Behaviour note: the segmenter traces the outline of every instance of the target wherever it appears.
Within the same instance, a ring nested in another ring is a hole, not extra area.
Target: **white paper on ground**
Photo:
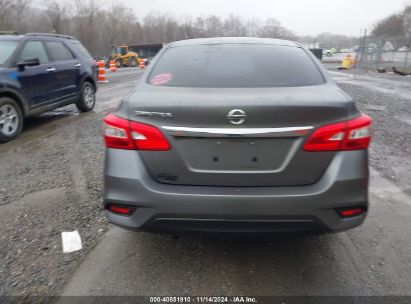
[[[80,250],[82,249],[82,243],[80,235],[78,231],[76,230],[77,231],[69,232],[62,232],[61,235],[62,239],[63,251],[64,253],[68,253]]]

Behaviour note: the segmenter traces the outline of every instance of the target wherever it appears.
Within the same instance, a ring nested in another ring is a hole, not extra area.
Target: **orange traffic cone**
[[[105,83],[109,82],[106,77],[105,69],[105,65],[104,61],[98,61],[98,82],[101,83]]]
[[[117,71],[117,67],[115,62],[116,61],[112,60],[109,62],[110,70],[111,72],[115,72]]]
[[[139,64],[140,69],[143,69],[141,70],[145,69],[145,63],[143,59],[140,59]]]

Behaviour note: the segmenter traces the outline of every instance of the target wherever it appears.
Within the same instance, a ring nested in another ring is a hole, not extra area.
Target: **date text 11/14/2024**
[[[188,296],[180,296],[182,297],[174,296],[169,297],[165,296],[157,297],[153,296],[155,297],[150,297],[150,303],[258,303],[257,299],[253,297],[239,296],[233,296],[229,297],[223,296],[196,296],[192,297]]]

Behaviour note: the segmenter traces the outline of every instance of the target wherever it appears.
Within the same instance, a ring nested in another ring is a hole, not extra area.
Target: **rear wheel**
[[[115,62],[117,68],[121,68],[122,67],[122,63],[120,59],[117,59]]]
[[[135,57],[131,57],[133,58],[130,58],[129,62],[129,66],[134,67],[138,66],[137,65],[137,59]]]
[[[86,81],[83,85],[82,87],[81,94],[80,98],[76,103],[77,108],[82,112],[86,112],[90,111],[94,108],[95,104],[96,97],[95,96],[95,89],[93,85],[89,82]]]
[[[18,137],[22,131],[23,125],[23,117],[22,112],[19,106],[16,101],[12,99],[7,97],[2,97],[4,98],[0,98],[0,142],[6,142],[14,139]]]

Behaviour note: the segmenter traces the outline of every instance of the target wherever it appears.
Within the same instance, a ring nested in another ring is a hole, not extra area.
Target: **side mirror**
[[[40,60],[37,58],[25,58],[25,59],[17,63],[17,67],[22,68],[26,67],[27,66],[36,66],[40,65]]]

